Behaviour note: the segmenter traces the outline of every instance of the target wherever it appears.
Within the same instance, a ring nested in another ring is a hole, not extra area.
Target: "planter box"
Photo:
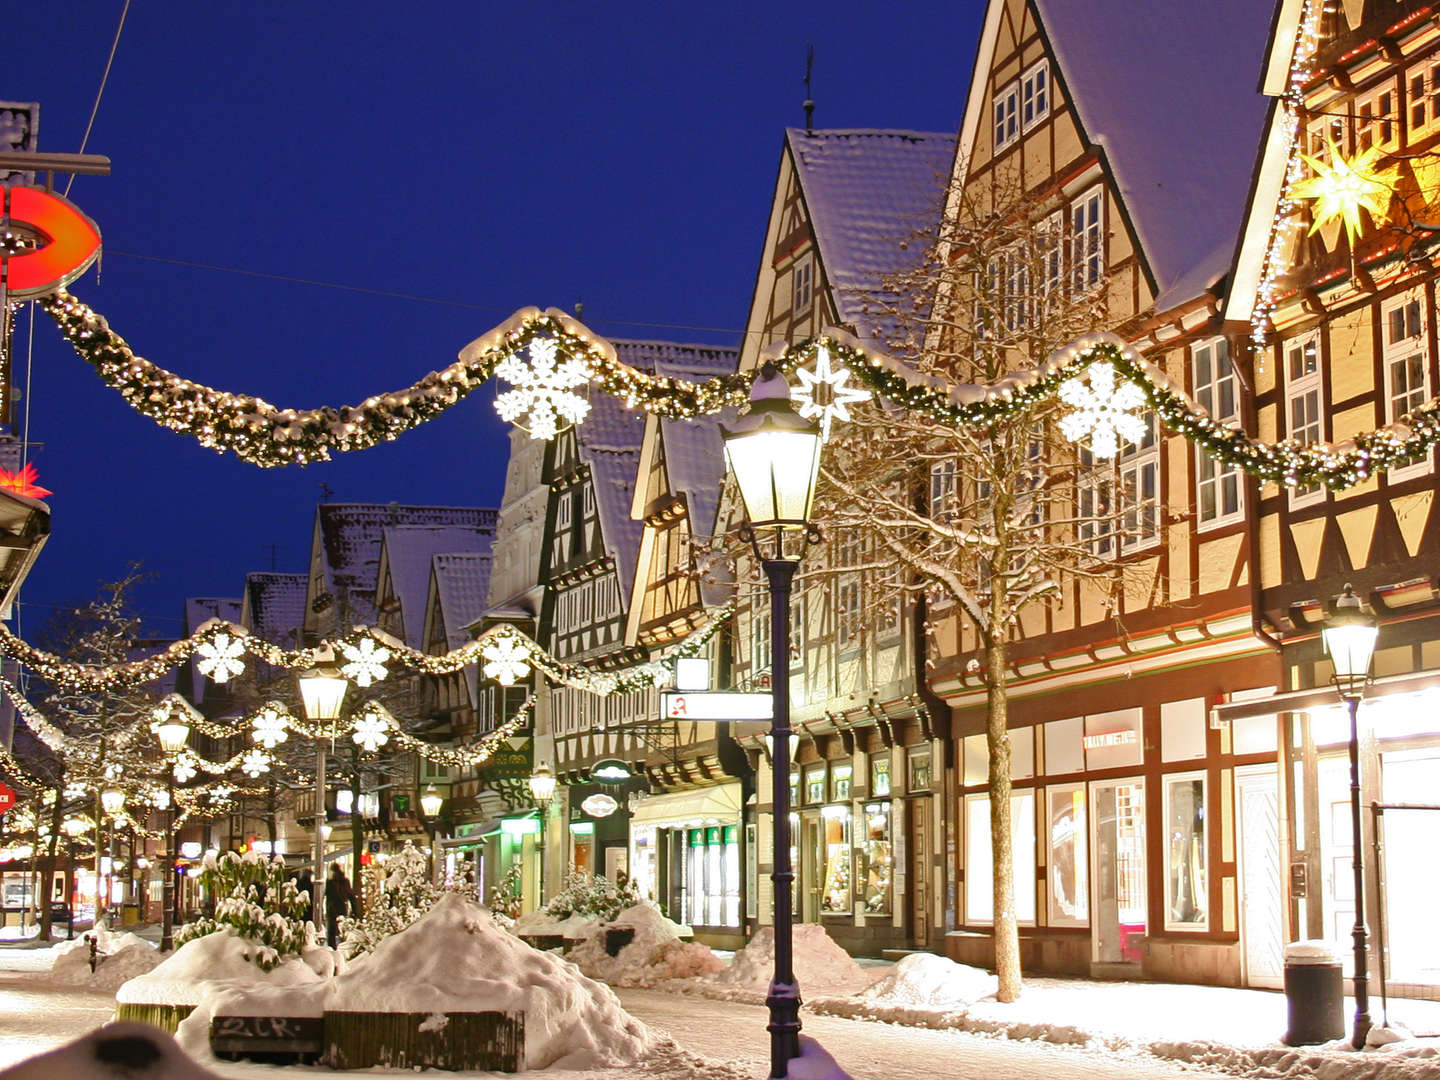
[[[437,1068],[459,1071],[519,1072],[525,1068],[524,1013],[486,1012],[445,1012],[446,1024],[436,1030],[431,1013],[326,1012],[324,1018],[326,1062],[332,1069],[399,1068]]]
[[[135,1021],[150,1024],[166,1031],[171,1034],[175,1033],[179,1025],[195,1009],[193,1005],[117,1004],[115,1017],[116,1021]]]
[[[211,1051],[218,1057],[228,1060],[242,1058],[280,1065],[301,1063],[310,1064],[318,1060],[324,1049],[324,1021],[322,1017],[217,1016],[212,1019],[210,1031]]]

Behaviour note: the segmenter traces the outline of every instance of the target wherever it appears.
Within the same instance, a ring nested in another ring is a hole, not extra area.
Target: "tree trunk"
[[[1006,687],[1007,646],[1003,636],[1004,628],[994,628],[985,643],[987,674],[987,742],[989,753],[989,789],[993,867],[993,929],[995,960],[998,982],[997,1001],[1004,1002],[1016,1001],[1021,991],[1021,969],[1014,895],[1011,808],[1011,745],[1008,733],[1008,701]]]
[[[53,920],[52,906],[49,902],[57,862],[60,827],[63,816],[64,775],[63,771],[56,783],[48,850],[44,861],[41,881],[34,890],[34,900],[39,904],[40,920],[40,940],[51,941]],[[72,897],[67,886],[67,901]]]

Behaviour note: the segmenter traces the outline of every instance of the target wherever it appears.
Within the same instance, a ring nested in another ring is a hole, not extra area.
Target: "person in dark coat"
[[[344,915],[350,914],[354,901],[354,893],[348,878],[338,864],[332,862],[325,886],[325,913],[327,921],[327,942],[332,949],[338,945],[338,920]]]
[[[307,868],[301,870],[295,878],[296,890],[303,902],[300,917],[302,921],[309,922],[313,917],[313,884],[311,871]]]

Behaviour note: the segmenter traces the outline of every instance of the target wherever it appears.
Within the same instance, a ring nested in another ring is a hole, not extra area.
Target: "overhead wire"
[[[84,154],[109,77],[130,4],[130,0],[125,0],[112,42],[92,110],[81,141],[79,153]],[[74,182],[76,174],[71,173],[63,194],[67,197]]]

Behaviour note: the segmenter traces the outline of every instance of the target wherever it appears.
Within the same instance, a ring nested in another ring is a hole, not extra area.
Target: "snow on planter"
[[[51,976],[54,980],[71,985],[104,990],[114,990],[131,979],[149,972],[161,962],[162,956],[154,945],[133,934],[109,934],[99,943],[97,967],[91,971],[89,943],[82,938],[66,944],[77,947],[57,949]]]
[[[817,924],[798,924],[793,927],[793,967],[803,996],[819,992],[830,994],[849,994],[867,986],[873,979]],[[766,991],[774,973],[775,943],[773,927],[759,929],[744,950],[737,953],[730,967],[710,977],[714,984],[737,989]]]
[[[493,1013],[523,1014],[525,1067],[536,1069],[554,1065],[565,1068],[626,1067],[640,1062],[655,1044],[645,1026],[626,1013],[610,988],[585,977],[572,963],[535,949],[500,928],[482,906],[455,893],[442,897],[424,917],[392,936],[333,980],[326,996],[326,1036],[332,1056],[348,1052],[335,1025],[337,1014],[381,1014],[414,1016],[411,1034],[432,1040],[421,1049],[455,1038],[459,1020],[468,1014]],[[449,1019],[442,1027],[434,1017],[441,1015]]]
[[[713,974],[724,969],[724,963],[705,945],[681,941],[680,931],[690,929],[670,921],[654,905],[638,904],[625,910],[612,921],[593,924],[588,936],[566,956],[587,975],[614,986],[648,987],[665,980]]]
[[[891,973],[862,993],[861,1000],[870,1005],[881,1007],[904,1007],[931,1010],[948,1010],[965,1007],[976,1001],[993,996],[999,987],[997,977],[981,969],[959,964],[945,957],[927,953],[915,953],[902,958]]]

